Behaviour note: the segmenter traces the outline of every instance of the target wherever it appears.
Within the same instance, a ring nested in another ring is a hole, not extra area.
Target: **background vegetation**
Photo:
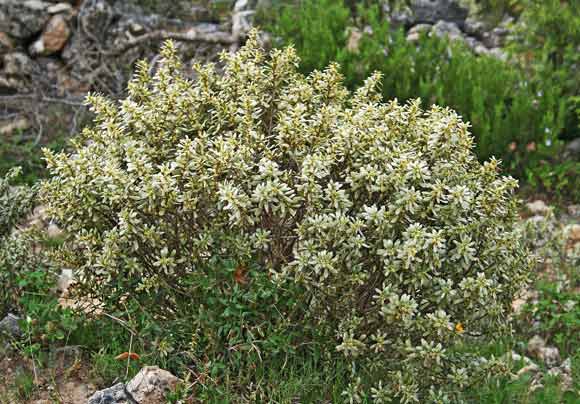
[[[282,5],[266,24],[275,34],[279,45],[293,44],[302,60],[301,70],[306,73],[322,67],[335,60],[340,63],[348,86],[353,89],[374,71],[381,71],[384,77],[382,86],[384,99],[407,100],[420,97],[425,105],[438,104],[452,107],[471,123],[478,155],[482,160],[494,156],[502,159],[508,172],[523,180],[527,180],[533,187],[557,196],[575,200],[579,199],[578,162],[561,162],[563,142],[578,135],[577,97],[578,93],[578,21],[580,13],[576,4],[557,1],[520,3],[519,10],[523,24],[509,46],[512,57],[508,62],[489,56],[477,56],[462,43],[425,35],[419,42],[408,42],[402,29],[392,30],[385,21],[378,6],[359,5],[355,14],[340,0],[321,1]],[[352,34],[355,30],[363,35],[356,46],[352,47]],[[494,7],[491,3],[482,6]]]

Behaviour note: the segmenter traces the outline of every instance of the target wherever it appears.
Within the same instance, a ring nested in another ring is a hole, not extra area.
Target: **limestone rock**
[[[47,228],[46,230],[47,234],[47,236],[51,238],[55,238],[60,237],[63,233],[62,229],[57,225],[54,223],[50,223]]]
[[[546,343],[540,336],[536,335],[528,342],[527,350],[529,355],[544,362],[548,368],[552,368],[558,365],[561,361],[559,352],[558,348],[546,346]]]
[[[33,44],[30,48],[30,53],[34,55],[50,55],[58,52],[63,49],[71,35],[70,29],[65,17],[61,14],[52,16],[45,28],[40,38],[36,41]]]
[[[559,367],[552,368],[546,373],[551,376],[559,377],[560,381],[560,385],[563,391],[572,390],[573,386],[572,368],[571,363],[571,358],[567,358]]]
[[[0,322],[0,334],[2,334],[15,338],[22,336],[22,331],[19,324],[20,318],[12,313],[8,313]]]
[[[93,385],[78,381],[70,381],[64,383],[59,386],[58,390],[59,395],[67,400],[63,403],[86,403],[91,394],[95,389]],[[55,401],[51,400],[46,404],[53,404]]]
[[[468,34],[480,38],[488,29],[487,24],[479,20],[470,17],[465,20],[464,25],[464,31]]]
[[[504,50],[498,47],[494,47],[496,48],[489,49],[489,50],[488,54],[491,56],[503,61],[506,61],[507,59],[507,53],[503,51]]]
[[[526,290],[518,295],[512,302],[512,309],[515,314],[519,314],[523,308],[526,303],[537,300],[538,294],[537,290]],[[542,221],[545,218],[541,217]],[[525,358],[528,359],[530,358]]]
[[[6,74],[16,76],[23,76],[29,74],[32,70],[33,63],[29,56],[22,52],[13,52],[4,55],[3,60],[4,64],[4,68],[3,72]]]
[[[57,288],[64,296],[74,281],[73,272],[71,269],[63,269],[57,281]]]
[[[88,400],[88,404],[151,404],[166,403],[165,397],[167,393],[175,389],[180,380],[170,373],[155,366],[144,367],[127,385],[119,383],[109,388],[95,392]]]
[[[15,94],[22,90],[23,92],[27,91],[27,86],[25,82],[16,78],[12,77],[7,77],[0,74],[0,95],[6,95]]]
[[[24,117],[22,117],[9,122],[0,122],[0,135],[4,136],[9,135],[15,132],[20,131],[24,131],[32,126],[31,125],[30,121]]]
[[[486,47],[491,48],[495,48],[499,47],[503,45],[503,41],[501,37],[493,32],[495,31],[490,31],[492,32],[484,32],[481,36],[482,41]]]
[[[567,207],[567,211],[569,215],[576,218],[580,217],[580,204],[572,204],[574,205],[570,205]]]
[[[90,86],[85,82],[72,76],[69,71],[63,68],[63,69],[57,71],[57,94],[60,96],[70,95],[77,96],[84,96],[90,90]]]
[[[531,374],[537,374],[540,370],[539,366],[535,364],[531,364],[527,365],[518,370],[516,374],[517,377],[530,373]]]
[[[565,233],[567,236],[567,242],[570,247],[572,247],[579,243],[580,243],[580,224],[571,224],[565,227]]]
[[[558,348],[554,347],[545,347],[544,349],[540,350],[539,359],[543,360],[548,368],[552,368],[558,365],[561,361],[560,354]]]
[[[88,404],[132,404],[135,402],[129,396],[126,391],[124,383],[119,383],[106,389],[95,392],[88,400]]]
[[[428,23],[434,24],[441,20],[455,23],[459,26],[463,26],[468,14],[468,9],[461,6],[454,0],[410,0],[410,7],[413,12],[417,22]]]
[[[349,29],[349,34],[346,47],[349,52],[354,53],[358,53],[360,41],[362,39],[363,35],[361,31],[357,28],[353,27]]]
[[[544,215],[548,213],[550,209],[543,200],[536,200],[526,204],[527,209],[529,210],[531,214],[536,215]]]
[[[565,154],[566,154],[571,157],[576,157],[580,156],[580,138],[576,138],[568,143],[565,148]]]
[[[451,40],[463,40],[463,36],[461,31],[456,23],[443,21],[439,21],[433,26],[432,30],[433,34],[441,38],[447,37]]]
[[[534,364],[532,360],[529,357],[521,355],[516,352],[512,350],[504,355],[503,357],[509,362],[522,362],[522,360],[525,365],[530,365]]]
[[[127,385],[127,391],[132,397],[136,401],[141,404],[155,404],[165,402],[165,395],[176,388],[180,380],[169,372],[154,366],[149,366],[143,368]]]
[[[415,42],[419,40],[422,34],[429,32],[430,32],[433,26],[430,24],[418,24],[414,26],[407,32],[406,40],[409,42]]]
[[[71,4],[67,3],[61,3],[63,2],[55,4],[47,8],[47,13],[52,14],[67,13],[72,11],[72,7]]]
[[[528,341],[527,350],[530,355],[537,356],[540,350],[546,347],[546,343],[544,339],[537,335],[536,335],[533,337]]]
[[[129,32],[133,35],[143,35],[146,31],[145,27],[142,25],[136,22],[130,22],[129,25]]]
[[[0,0],[0,30],[10,35],[11,37],[21,39],[28,39],[40,32],[50,17],[46,10],[50,5],[50,3],[36,0]]]
[[[0,54],[6,53],[12,51],[14,48],[14,44],[11,38],[6,33],[2,32],[0,32]]]
[[[38,0],[24,0],[23,5],[27,8],[33,10],[43,11],[47,9],[50,5],[46,2],[45,2]]]
[[[408,8],[404,8],[400,10],[395,10],[390,13],[390,21],[391,25],[395,28],[400,27],[406,27],[410,26],[416,22],[415,16],[413,14],[412,10]]]

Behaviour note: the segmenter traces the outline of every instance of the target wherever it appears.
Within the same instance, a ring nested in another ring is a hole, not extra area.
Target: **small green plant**
[[[13,385],[13,388],[17,397],[17,399],[25,401],[30,399],[34,393],[36,389],[34,375],[24,370],[21,370],[17,372]]]
[[[580,348],[576,337],[580,331],[580,296],[572,290],[567,291],[556,283],[545,283],[539,285],[537,301],[529,304],[525,307],[524,315],[529,325],[536,321],[540,328],[534,331],[541,333],[548,340],[556,344],[561,350],[563,354],[575,354]]]
[[[526,181],[529,186],[537,192],[543,192],[560,200],[569,200],[573,202],[580,202],[580,162],[571,160],[559,162],[553,154],[548,157],[528,165],[525,170],[526,174]]]
[[[58,297],[55,292],[56,284],[56,278],[53,273],[44,266],[40,266],[37,270],[24,273],[19,277],[18,284],[23,291],[19,297],[18,305],[32,322],[27,323],[26,327],[31,339],[28,343],[33,343],[38,349],[65,344],[73,333],[79,328],[82,321],[82,316],[75,314],[72,310],[61,307],[58,302]]]
[[[558,378],[548,375],[544,376],[542,380],[542,387],[533,391],[530,387],[532,375],[524,375],[518,378],[511,378],[507,377],[499,378],[494,378],[488,381],[483,385],[477,386],[464,395],[465,402],[490,403],[498,404],[501,403],[518,403],[541,404],[574,404],[578,402],[578,394],[573,391],[563,391],[561,387]]]

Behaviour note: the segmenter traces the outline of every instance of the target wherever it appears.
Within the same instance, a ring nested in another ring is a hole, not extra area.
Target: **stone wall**
[[[478,55],[489,55],[502,59],[506,59],[506,55],[502,49],[510,33],[510,28],[514,21],[513,17],[507,15],[497,24],[493,24],[482,19],[475,18],[469,9],[456,0],[409,0],[409,6],[392,9],[387,5],[383,6],[384,11],[390,15],[392,25],[398,27],[403,26],[407,32],[407,40],[412,42],[417,41],[422,33],[444,37],[463,42]]]
[[[134,63],[141,58],[152,60],[158,52],[159,44],[166,39],[175,39],[183,56],[188,60],[214,61],[222,50],[235,50],[240,44],[249,28],[257,1],[242,0],[220,1],[208,0],[196,2],[190,1],[180,6],[182,13],[178,19],[152,14],[132,3],[122,0],[69,0],[65,1],[17,0],[0,0],[0,133],[8,133],[15,129],[25,130],[51,126],[49,117],[45,116],[51,109],[77,111],[82,104],[82,99],[88,91],[97,91],[116,97],[123,94]],[[78,128],[75,124],[71,132]]]

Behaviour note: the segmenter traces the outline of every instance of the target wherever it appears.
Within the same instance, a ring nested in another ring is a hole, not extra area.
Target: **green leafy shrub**
[[[46,152],[51,178],[43,184],[43,197],[51,214],[68,230],[70,241],[60,254],[65,264],[77,270],[80,293],[100,299],[107,308],[134,301],[160,320],[191,312],[195,322],[208,324],[225,339],[241,332],[246,349],[256,349],[243,338],[262,329],[267,336],[270,322],[291,324],[307,338],[312,328],[327,344],[328,353],[336,350],[354,361],[356,370],[375,369],[384,378],[373,390],[377,400],[390,395],[405,401],[423,398],[450,383],[457,389],[471,382],[477,373],[504,369],[498,361],[481,362],[449,349],[469,336],[492,336],[505,329],[513,297],[525,282],[530,261],[513,228],[517,205],[513,196],[516,180],[500,176],[496,159],[481,165],[472,152],[473,140],[457,113],[435,106],[424,112],[417,103],[382,102],[377,89],[381,75],[375,74],[352,95],[344,86],[336,64],[303,77],[297,70],[299,60],[293,48],[273,51],[269,57],[259,48],[255,31],[236,55],[223,54],[224,74],[219,76],[211,66],[195,66],[198,79],[191,83],[179,73],[180,63],[170,42],[163,48],[161,68],[150,78],[145,62],[129,86],[129,97],[118,104],[95,95],[89,98],[97,118],[94,127],[85,129],[72,154]],[[345,394],[356,394],[356,382]]]
[[[513,165],[513,155],[509,153],[508,145],[515,141],[520,148],[533,141],[540,143],[557,138],[564,123],[565,100],[560,99],[561,90],[556,78],[542,81],[500,60],[486,56],[478,57],[463,45],[434,37],[424,37],[416,43],[409,43],[402,31],[392,31],[387,22],[381,18],[378,7],[360,8],[356,19],[351,17],[347,8],[338,0],[321,0],[288,6],[282,9],[278,21],[270,27],[280,41],[280,45],[293,44],[302,60],[301,71],[307,73],[335,61],[340,64],[348,87],[354,89],[375,70],[383,73],[382,93],[385,100],[395,98],[403,101],[420,97],[428,106],[434,103],[455,109],[472,125],[478,157],[483,160],[493,156],[503,159],[512,173],[519,176],[523,174],[522,167]]]
[[[36,288],[29,288],[30,284],[29,276],[33,277],[37,275],[42,262],[39,257],[31,252],[32,247],[34,244],[34,238],[27,233],[17,233],[4,237],[0,242],[0,280],[4,286],[0,292],[0,317],[10,312],[16,312],[20,311],[21,305],[21,299],[26,291],[36,292]]]
[[[563,146],[561,144],[551,147],[547,147],[543,145],[539,145],[538,150],[533,157],[529,159],[525,172],[526,183],[536,192],[543,192],[560,200],[569,200],[573,202],[580,202],[580,162],[569,159],[562,159],[562,154],[558,154],[553,149],[563,152]]]
[[[14,226],[20,222],[32,209],[37,187],[15,186],[11,185],[19,175],[20,169],[11,169],[6,176],[0,179],[0,282],[3,286],[0,292],[0,317],[10,310],[16,309],[25,285],[22,284],[22,274],[35,270],[38,263],[37,257],[30,252],[31,239],[27,233],[14,232]]]

